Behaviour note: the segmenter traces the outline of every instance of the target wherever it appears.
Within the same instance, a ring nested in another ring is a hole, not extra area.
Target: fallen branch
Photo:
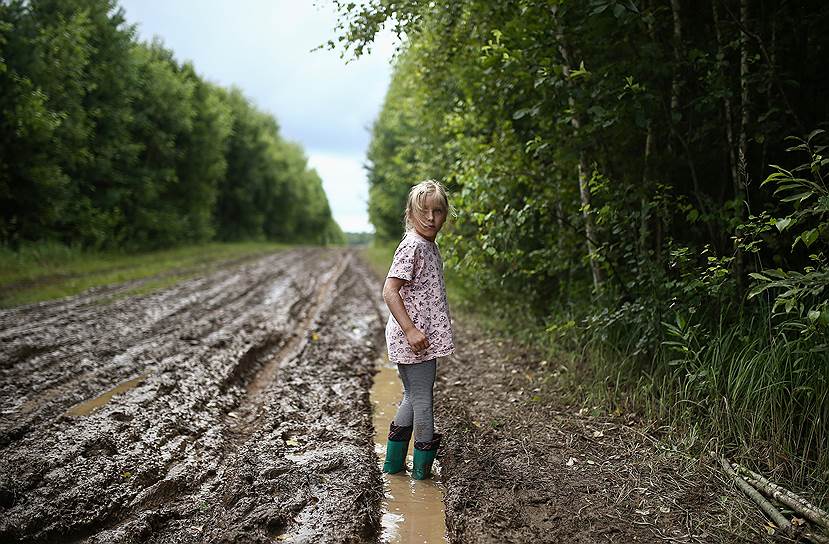
[[[815,544],[829,544],[829,537],[813,534],[815,533],[804,533],[803,536],[805,539],[809,540]]]
[[[788,507],[810,521],[825,528],[829,529],[829,515],[823,510],[785,488],[776,484],[759,474],[735,463],[737,471],[747,476],[746,480],[756,488],[764,493],[771,498]]]
[[[739,488],[760,507],[779,529],[788,535],[792,535],[792,527],[790,522],[767,500],[753,487],[749,484],[738,474],[734,470],[727,461],[724,456],[720,456],[719,461],[726,473],[732,477]],[[715,454],[711,451],[711,455],[716,458]]]

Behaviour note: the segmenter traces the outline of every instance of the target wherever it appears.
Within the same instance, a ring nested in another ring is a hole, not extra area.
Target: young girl
[[[434,432],[432,397],[437,358],[451,354],[454,350],[451,324],[445,289],[442,260],[435,239],[450,211],[445,189],[439,182],[428,180],[415,185],[409,192],[405,213],[405,234],[396,251],[383,288],[383,297],[391,313],[385,332],[390,362],[396,363],[404,388],[403,398],[391,423],[383,472],[395,473],[405,469],[405,459],[413,429],[415,438],[412,477],[421,480],[429,477],[433,461],[441,440],[441,434]]]

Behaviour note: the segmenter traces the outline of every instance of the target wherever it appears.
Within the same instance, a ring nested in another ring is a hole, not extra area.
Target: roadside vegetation
[[[374,126],[369,153],[370,215],[380,244],[400,239],[400,215],[408,188],[423,178],[436,178],[448,183],[457,215],[439,239],[452,280],[466,302],[493,316],[494,325],[557,352],[575,393],[608,410],[627,409],[646,414],[684,448],[699,455],[715,449],[761,472],[813,491],[824,505],[829,497],[829,262],[829,199],[825,93],[829,76],[817,68],[829,41],[820,28],[829,23],[829,8],[820,3],[713,1],[704,4],[600,1],[574,2],[465,0],[451,3],[376,0],[358,4],[340,2],[342,43],[347,51],[358,56],[385,24],[405,35],[383,110]]]
[[[0,244],[14,251],[30,243],[48,242],[94,250],[142,251],[215,241],[249,240],[312,243],[343,243],[346,239],[333,219],[318,173],[310,168],[301,147],[282,138],[277,120],[251,102],[238,88],[223,88],[203,78],[192,64],[179,62],[160,41],[140,42],[116,0],[16,1],[0,3]]]
[[[251,258],[284,249],[286,245],[269,242],[238,242],[201,244],[162,250],[128,253],[113,251],[86,251],[54,243],[27,244],[15,251],[4,249],[0,250],[0,308],[75,295],[90,288],[151,278],[117,294],[120,297],[144,293],[165,287],[192,276],[205,273],[215,267],[233,260]]]

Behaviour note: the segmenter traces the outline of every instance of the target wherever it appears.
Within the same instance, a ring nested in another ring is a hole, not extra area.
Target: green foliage
[[[191,64],[180,64],[160,42],[138,43],[115,0],[16,0],[0,4],[0,242],[15,247],[30,241],[50,240],[92,248],[146,249],[209,241],[215,237],[225,240],[260,239],[342,244],[344,237],[333,219],[318,175],[308,168],[302,149],[283,140],[273,117],[256,109],[238,90],[225,90],[202,80]]]
[[[784,270],[779,267],[762,269],[749,274],[756,282],[748,294],[749,299],[768,292],[774,293],[772,312],[782,311],[780,317],[788,329],[794,329],[820,343],[812,347],[812,351],[829,352],[829,299],[826,292],[829,285],[829,264],[825,250],[829,239],[829,192],[825,180],[829,159],[822,157],[827,145],[817,145],[817,140],[826,133],[822,130],[815,130],[804,139],[792,137],[797,144],[787,150],[805,152],[809,161],[790,170],[773,165],[775,171],[764,180],[763,185],[771,184],[775,185],[774,194],[781,202],[793,207],[784,217],[773,218],[765,211],[758,217],[752,216],[743,229],[751,232],[755,238],[788,235],[792,238],[791,250],[805,250],[809,252],[807,261],[800,270]],[[763,240],[758,243],[751,240],[744,246],[750,251],[759,253]]]
[[[447,181],[458,214],[441,235],[442,250],[470,296],[503,314],[520,315],[528,329],[543,331],[561,345],[588,350],[588,375],[599,384],[628,383],[627,393],[655,406],[655,413],[687,423],[691,405],[727,402],[735,408],[716,430],[725,443],[748,448],[763,442],[811,467],[829,465],[820,448],[829,438],[825,426],[808,424],[827,397],[826,370],[817,363],[826,335],[826,193],[822,169],[826,164],[817,131],[794,147],[811,153],[808,165],[788,169],[786,134],[826,123],[829,105],[822,99],[829,77],[815,71],[829,38],[817,29],[829,21],[829,8],[822,4],[774,2],[750,9],[747,21],[740,21],[737,1],[690,4],[613,1],[471,0],[437,3],[424,0],[371,0],[360,5],[341,2],[340,43],[358,56],[387,21],[406,36],[382,111],[374,127],[370,156],[370,208],[379,239],[396,239],[407,186],[426,176]],[[752,388],[775,389],[762,398],[775,406],[749,419]],[[788,348],[812,355],[781,358]],[[763,183],[769,163],[782,165]],[[702,414],[709,421],[724,414],[713,409]],[[761,373],[765,364],[781,372]],[[809,402],[799,395],[809,387]]]

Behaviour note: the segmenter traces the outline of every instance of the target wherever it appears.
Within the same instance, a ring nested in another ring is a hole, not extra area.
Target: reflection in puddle
[[[137,377],[121,383],[102,394],[94,398],[75,405],[66,412],[65,415],[74,417],[85,416],[108,403],[114,395],[122,393],[134,388],[142,382],[149,374],[143,374]]]
[[[432,478],[420,481],[412,480],[411,475],[413,438],[410,442],[410,452],[407,456],[407,470],[393,475],[383,474],[385,497],[383,504],[382,533],[380,541],[384,543],[423,544],[446,543],[443,498],[443,489],[441,484],[439,461],[435,461],[432,470]],[[383,464],[389,425],[396,412],[398,403],[402,395],[402,386],[395,367],[385,357],[377,363],[380,370],[375,376],[371,394],[374,411],[375,445],[379,466]]]

